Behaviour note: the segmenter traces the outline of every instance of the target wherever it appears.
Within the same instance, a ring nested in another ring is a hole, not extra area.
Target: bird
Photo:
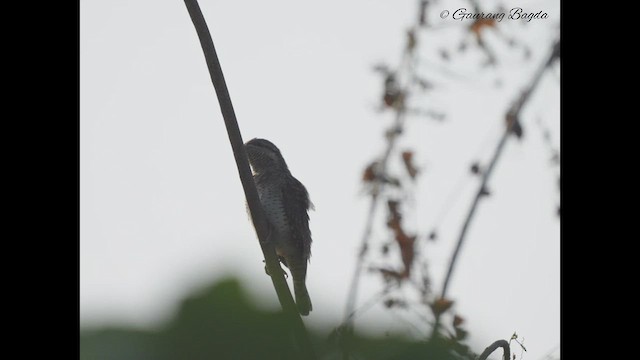
[[[285,265],[289,270],[293,279],[296,306],[301,315],[307,316],[312,309],[312,304],[306,285],[307,266],[310,259],[312,238],[309,226],[309,219],[308,210],[314,210],[314,206],[304,185],[292,175],[279,149],[270,140],[255,138],[245,143],[246,153],[253,173],[253,177],[264,212],[271,229],[269,239],[274,242],[276,252],[281,263]]]

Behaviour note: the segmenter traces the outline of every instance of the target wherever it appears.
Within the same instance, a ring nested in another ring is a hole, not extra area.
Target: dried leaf
[[[372,270],[380,272],[383,276],[383,278],[387,281],[392,280],[396,280],[400,281],[405,277],[404,274],[395,270],[383,268],[376,268],[372,269]]]
[[[472,174],[477,175],[481,173],[480,166],[478,162],[474,162],[471,166],[471,170]]]
[[[472,23],[469,30],[475,34],[477,38],[481,38],[481,32],[486,28],[491,28],[495,27],[496,23],[496,19],[483,19],[481,18],[476,20]]]
[[[418,235],[408,236],[404,230],[401,223],[402,217],[399,210],[399,201],[391,199],[387,201],[389,213],[389,218],[387,222],[387,226],[394,231],[396,242],[400,248],[401,256],[404,267],[402,274],[402,278],[408,278],[410,274],[411,269],[415,255],[414,249],[414,245]]]
[[[401,274],[401,278],[408,278],[410,274],[411,268],[415,257],[414,246],[415,241],[418,236],[407,236],[402,229],[398,225],[395,231],[396,235],[395,239],[400,249],[401,258],[404,268]],[[396,222],[392,220],[391,222]]]
[[[460,326],[464,321],[464,319],[458,315],[455,315],[453,319],[453,324],[454,328],[456,328]]]
[[[523,136],[523,130],[521,125],[520,122],[516,122],[512,128],[512,132],[515,134],[518,139],[521,139]]]
[[[383,97],[383,101],[388,107],[392,107],[396,100],[396,98],[397,94],[389,92],[386,92]]]
[[[523,135],[523,130],[519,120],[516,114],[509,112],[506,117],[506,121],[507,127],[518,139],[521,139]]]
[[[402,238],[402,242],[399,241],[400,246],[401,250],[401,255],[404,267],[405,267],[403,274],[405,278],[409,277],[413,262],[415,257],[414,244],[417,237],[416,235],[408,237],[406,235]]]
[[[395,299],[391,298],[384,301],[384,305],[388,308],[395,307],[406,308],[406,303],[404,300],[400,299]]]
[[[388,208],[392,218],[396,218],[400,219],[402,217],[401,216],[398,209],[399,203],[399,201],[391,199],[390,198],[387,202]]]
[[[402,226],[400,220],[401,219],[397,217],[393,217],[389,219],[388,218],[387,225],[390,229],[394,231],[394,233],[402,232]],[[396,234],[396,239],[397,237],[397,235]]]
[[[413,157],[414,153],[411,151],[406,151],[402,152],[402,158],[406,169],[412,179],[415,179],[419,171],[414,165],[413,162]]]
[[[401,109],[405,106],[404,105],[405,96],[403,92],[399,90],[395,90],[391,91],[386,91],[383,97],[383,101],[386,106],[391,107],[397,109]]]
[[[432,310],[433,313],[437,316],[445,312],[451,308],[454,303],[454,301],[446,299],[447,298],[439,298],[433,302],[430,306]]]
[[[384,88],[383,101],[386,106],[391,107],[398,107],[400,102],[404,102],[404,96],[397,83],[397,81],[394,73],[389,72],[385,78],[384,83]]]
[[[456,340],[460,340],[459,341],[463,340],[467,337],[468,333],[466,330],[459,328],[455,328],[455,334]]]
[[[362,179],[365,182],[372,182],[376,180],[377,176],[376,172],[377,162],[374,161],[365,168]]]

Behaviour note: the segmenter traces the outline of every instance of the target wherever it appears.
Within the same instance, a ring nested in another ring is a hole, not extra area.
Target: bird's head
[[[246,143],[245,147],[250,165],[255,173],[263,173],[270,170],[288,170],[286,163],[279,150],[273,143],[265,139],[255,138]]]

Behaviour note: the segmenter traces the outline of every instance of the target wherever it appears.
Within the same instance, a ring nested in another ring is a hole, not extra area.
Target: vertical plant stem
[[[248,162],[242,138],[231,100],[210,32],[201,11],[197,0],[186,0],[184,1],[197,33],[203,50],[206,62],[217,96],[237,166],[240,178],[254,225],[265,260],[271,278],[285,317],[290,326],[302,357],[306,359],[316,359],[313,349],[303,322],[298,312],[277,257],[273,243],[268,239],[269,233],[269,226],[262,207]]]

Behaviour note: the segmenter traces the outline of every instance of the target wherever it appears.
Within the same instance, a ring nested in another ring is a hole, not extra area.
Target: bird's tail
[[[309,314],[312,309],[312,304],[306,286],[304,279],[300,281],[295,280],[293,281],[296,303],[297,307],[300,314],[305,316]]]

